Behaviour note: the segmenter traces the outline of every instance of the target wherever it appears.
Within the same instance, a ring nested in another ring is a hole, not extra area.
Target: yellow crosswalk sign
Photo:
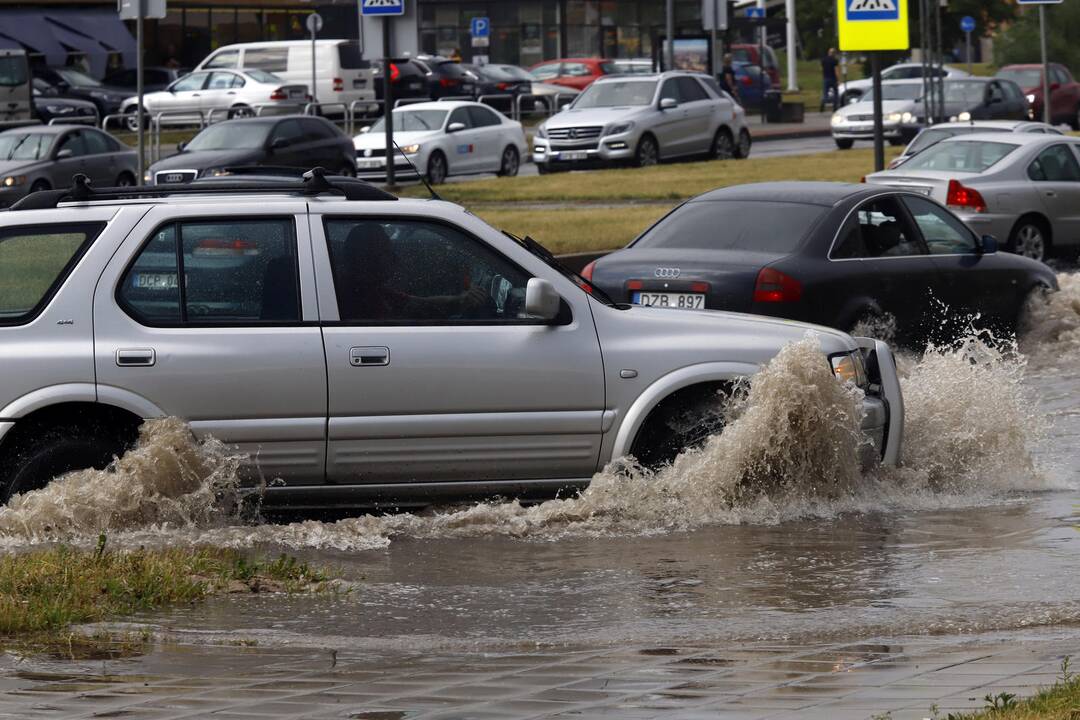
[[[837,0],[837,15],[839,23],[839,47],[841,51],[907,50],[910,46],[908,27],[907,0]]]

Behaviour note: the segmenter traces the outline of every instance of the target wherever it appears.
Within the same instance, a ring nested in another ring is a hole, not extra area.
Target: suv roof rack
[[[12,205],[10,211],[56,208],[62,202],[77,202],[148,198],[161,198],[179,195],[234,194],[268,193],[272,194],[295,193],[305,196],[329,194],[342,195],[348,201],[375,201],[398,200],[396,196],[364,181],[352,178],[327,178],[325,170],[320,166],[304,173],[300,181],[293,183],[276,181],[266,182],[224,181],[212,184],[192,184],[171,186],[92,188],[88,177],[83,174],[73,175],[71,188],[33,192]]]

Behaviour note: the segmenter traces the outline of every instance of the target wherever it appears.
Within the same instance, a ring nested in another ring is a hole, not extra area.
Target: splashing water
[[[1057,274],[1060,291],[1042,297],[1036,296],[1029,299],[1021,325],[1021,346],[1039,366],[1052,363],[1064,355],[1075,355],[1080,352],[1080,272]]]
[[[1015,348],[972,336],[955,347],[932,347],[920,358],[904,359],[902,380],[907,416],[903,466],[860,475],[860,391],[837,383],[812,336],[786,347],[752,379],[740,387],[723,410],[724,430],[698,449],[681,454],[672,465],[652,473],[630,460],[616,461],[596,475],[589,487],[577,495],[526,507],[517,502],[484,502],[462,509],[351,518],[333,523],[310,521],[281,525],[240,525],[233,511],[239,459],[213,439],[195,442],[184,424],[174,419],[145,423],[138,445],[106,471],[80,471],[17,498],[0,511],[0,546],[55,540],[92,542],[100,531],[110,531],[110,543],[208,543],[239,547],[265,543],[282,546],[360,550],[384,546],[394,537],[434,538],[498,534],[541,539],[618,533],[653,534],[723,523],[775,523],[802,517],[831,517],[843,512],[952,507],[997,502],[1018,492],[1052,487],[1034,466],[1030,453],[1043,424],[1023,384],[1025,361]]]

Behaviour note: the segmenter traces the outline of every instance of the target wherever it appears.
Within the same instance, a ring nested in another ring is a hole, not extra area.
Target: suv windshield
[[[185,151],[203,151],[261,147],[265,142],[271,125],[267,123],[254,123],[242,121],[231,123],[223,123],[211,126],[201,132],[186,146]]]
[[[960,140],[937,143],[903,164],[903,170],[917,169],[980,173],[991,167],[1018,147],[1014,144],[973,140]]]
[[[55,135],[40,133],[9,133],[0,134],[0,160],[38,160],[46,157]]]
[[[636,248],[676,248],[698,250],[740,250],[773,253],[789,253],[795,250],[818,219],[826,212],[827,208],[817,205],[775,201],[704,200],[689,202],[677,208],[649,229],[631,245]]]
[[[1018,84],[1022,88],[1034,88],[1040,86],[1042,81],[1042,73],[1040,69],[1031,68],[1025,69],[1016,68],[1014,69],[1004,69],[998,72],[996,77],[1010,80]]]
[[[643,106],[651,104],[654,97],[657,84],[657,80],[624,80],[598,83],[593,83],[581,94],[573,105],[574,109],[602,107],[631,106]]]
[[[406,110],[404,111],[394,111],[393,115],[395,132],[407,132],[414,131],[421,132],[441,129],[445,120],[448,110]],[[370,133],[382,131],[385,125],[384,119],[381,118],[371,126]]]

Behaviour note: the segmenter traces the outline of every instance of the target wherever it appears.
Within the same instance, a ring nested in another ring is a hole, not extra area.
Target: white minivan
[[[290,84],[302,84],[312,87],[312,44],[310,40],[272,41],[235,44],[221,47],[205,58],[194,70],[231,68],[256,69],[272,73]],[[361,59],[357,42],[340,39],[315,40],[316,87],[313,94],[319,103],[343,103],[348,106],[352,101],[376,99],[370,62]],[[328,108],[327,112],[332,114],[335,110]]]
[[[21,49],[0,48],[0,128],[25,125],[35,122],[32,101],[30,72],[26,52]]]

